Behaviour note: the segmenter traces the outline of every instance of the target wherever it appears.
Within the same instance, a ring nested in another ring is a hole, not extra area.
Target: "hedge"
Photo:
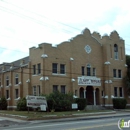
[[[125,109],[126,108],[127,100],[124,98],[114,98],[113,101],[113,108],[118,109]]]

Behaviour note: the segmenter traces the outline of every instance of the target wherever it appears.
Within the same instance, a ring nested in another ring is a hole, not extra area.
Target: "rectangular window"
[[[87,67],[87,76],[91,76],[91,68]]]
[[[114,87],[114,97],[117,97],[117,87]]]
[[[114,52],[114,55],[115,59],[118,59],[118,52]]]
[[[10,98],[9,97],[9,90],[6,90],[6,99]]]
[[[7,79],[6,82],[6,86],[9,86],[9,79]]]
[[[93,76],[96,76],[96,70],[97,69],[93,68]]]
[[[18,84],[18,77],[15,77],[15,84]]]
[[[53,85],[53,92],[58,91],[58,85]]]
[[[15,89],[15,98],[18,98],[19,96],[19,94],[18,89]]]
[[[83,65],[81,68],[82,75],[85,75],[85,67]]]
[[[120,97],[123,97],[123,94],[122,87],[119,88],[119,93]]]
[[[65,65],[64,64],[60,64],[60,74],[65,74]]]
[[[75,96],[77,96],[77,90],[75,90]]]
[[[36,96],[36,86],[33,86],[33,96]]]
[[[113,77],[116,77],[116,69],[113,69]]]
[[[121,78],[121,70],[118,70],[118,78]]]
[[[37,74],[41,74],[41,64],[39,64],[41,63],[37,64]]]
[[[41,93],[41,90],[40,85],[36,86],[38,87],[38,97]]]
[[[65,94],[65,85],[61,85],[61,93]]]
[[[58,66],[57,68],[58,64],[57,63],[53,63],[52,66],[52,73],[57,73],[58,71],[57,72]]]
[[[36,74],[36,65],[33,65],[33,74]]]

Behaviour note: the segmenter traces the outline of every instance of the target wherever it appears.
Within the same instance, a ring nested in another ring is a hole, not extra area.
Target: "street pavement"
[[[129,112],[124,111],[126,112],[122,111],[115,111],[111,112],[107,113],[109,112],[104,113],[106,112],[102,113],[103,112],[97,113],[87,113],[83,115],[81,114],[76,115],[72,117],[69,117],[65,118],[67,117],[60,118],[54,119],[50,117],[50,119],[46,118],[48,119],[40,120],[36,120],[28,121],[24,119],[25,120],[19,119],[14,118],[16,117],[4,117],[0,116],[0,127],[6,127],[16,125],[24,125],[29,124],[42,123],[57,122],[75,121],[84,120],[88,120],[101,119],[118,117],[120,118],[126,116],[126,117],[130,116],[130,112],[128,111]]]

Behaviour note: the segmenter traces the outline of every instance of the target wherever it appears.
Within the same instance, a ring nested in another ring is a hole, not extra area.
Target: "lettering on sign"
[[[101,79],[99,78],[94,77],[90,76],[81,76],[83,77],[78,77],[78,85],[83,85],[87,86],[88,85],[97,86],[101,86]]]
[[[36,108],[41,106],[42,105],[46,105],[47,108],[47,102],[45,97],[39,96],[33,96],[29,95],[26,97],[27,101],[27,107],[31,107]]]

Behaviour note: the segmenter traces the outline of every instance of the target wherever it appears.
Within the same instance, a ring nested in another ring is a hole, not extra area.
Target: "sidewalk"
[[[23,118],[25,119],[23,121],[21,117],[21,120],[19,117],[19,119],[14,116],[10,116],[10,118],[8,114],[8,117],[6,117],[0,116],[0,127],[14,125],[19,125],[33,123],[39,123],[43,122],[41,123],[55,122],[72,121],[81,120],[85,120],[100,119],[104,118],[117,117],[130,116],[130,111],[113,111],[111,112],[102,112],[90,113],[74,114],[71,116],[64,116],[61,118],[60,116],[60,118],[53,115],[51,116],[50,114],[50,116],[40,120],[36,120],[30,119],[31,120],[26,120],[24,116]]]

